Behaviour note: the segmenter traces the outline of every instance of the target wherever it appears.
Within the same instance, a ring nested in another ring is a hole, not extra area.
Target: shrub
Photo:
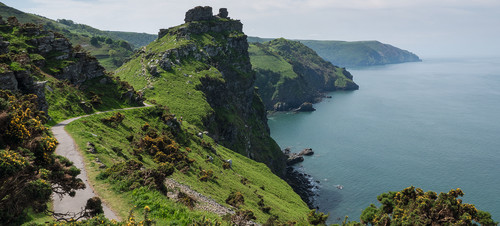
[[[0,151],[0,223],[10,225],[24,217],[26,208],[31,208],[37,212],[45,210],[53,192],[57,195],[74,194],[74,190],[86,187],[82,181],[76,177],[80,172],[66,158],[54,155],[57,142],[50,134],[48,130],[44,125],[45,121],[45,116],[43,112],[37,110],[36,95],[14,95],[10,91],[0,90],[1,107],[0,112],[0,148],[5,149]]]
[[[225,200],[227,204],[228,204],[237,208],[244,204],[244,196],[239,192],[231,192],[226,200]]]
[[[325,223],[328,217],[329,216],[324,214],[324,213],[316,211],[314,208],[307,216],[308,222],[313,225],[325,225]]]
[[[89,199],[88,199],[85,207],[86,215],[88,215],[90,217],[94,217],[98,215],[98,214],[102,214],[104,213],[101,199],[98,197],[93,197]]]
[[[96,94],[92,96],[91,99],[91,104],[95,106],[97,106],[103,103],[101,97],[98,95]]]
[[[111,126],[112,127],[116,127],[123,121],[125,117],[126,116],[119,112],[116,112],[115,114],[107,118],[102,118],[101,121],[106,124]]]
[[[211,181],[215,181],[217,178],[214,174],[212,170],[202,170],[200,173],[200,175],[199,180],[204,182]]]
[[[195,206],[196,201],[190,196],[183,192],[179,191],[178,196],[177,194],[178,201],[182,203],[188,207],[188,208],[193,209]]]
[[[231,169],[231,164],[229,162],[225,161],[223,161],[222,165],[223,169]],[[245,184],[243,181],[241,182],[244,184]]]

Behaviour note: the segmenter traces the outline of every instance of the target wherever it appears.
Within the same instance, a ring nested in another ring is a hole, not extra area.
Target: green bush
[[[242,205],[243,205],[245,201],[244,198],[243,194],[239,192],[231,192],[226,200],[226,203],[237,208],[238,208]]]

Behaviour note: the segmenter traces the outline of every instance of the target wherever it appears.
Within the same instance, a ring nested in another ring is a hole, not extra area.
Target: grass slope
[[[418,56],[406,50],[401,49],[388,44],[385,44],[378,41],[358,41],[350,42],[346,41],[320,40],[295,40],[307,46],[317,52],[319,56],[336,65],[343,67],[354,67],[389,64],[409,62],[416,62],[421,61]],[[248,37],[248,41],[251,43],[262,43],[270,41],[274,39],[270,38]]]
[[[339,65],[343,67],[348,67],[365,66],[378,65],[399,63],[421,61],[418,56],[408,51],[397,48],[393,46],[376,41],[358,41],[354,42],[338,41],[301,40],[300,42],[314,50],[317,51],[320,56],[336,65]]]
[[[242,192],[246,203],[239,208],[251,211],[257,216],[257,222],[263,223],[272,215],[276,215],[283,221],[293,220],[303,222],[309,210],[306,205],[285,182],[273,174],[264,164],[256,162],[214,143],[207,135],[200,139],[196,134],[201,131],[195,126],[184,121],[181,126],[186,136],[186,140],[180,149],[196,161],[189,171],[183,173],[177,170],[171,177],[176,180],[209,197],[226,206],[225,200],[232,191]],[[143,188],[139,188],[120,193],[119,184],[113,184],[106,180],[99,180],[95,178],[104,170],[99,168],[95,161],[96,158],[108,166],[130,159],[138,159],[133,154],[133,146],[126,138],[131,135],[135,136],[142,133],[141,127],[146,123],[160,131],[165,131],[168,127],[154,115],[155,107],[123,111],[125,118],[119,125],[114,128],[104,124],[100,119],[110,117],[114,113],[108,113],[87,117],[76,121],[67,126],[67,130],[72,134],[81,150],[87,163],[88,173],[99,194],[109,201],[112,208],[118,210],[118,214],[123,218],[127,216],[130,209],[135,205],[139,209],[147,205],[152,209],[151,215],[161,225],[176,222],[180,224],[188,223],[192,220],[206,216],[211,219],[221,219],[213,214],[189,209],[164,197],[161,193]],[[212,170],[217,179],[205,182],[199,181],[199,175],[202,170]],[[150,155],[142,154],[142,161],[146,167],[154,167],[155,162]],[[258,195],[261,195],[265,205],[271,207],[270,214],[263,212],[260,208]],[[85,151],[87,142],[95,143],[97,155]],[[222,169],[223,162],[228,159],[233,160],[232,169]],[[215,148],[217,155],[201,145],[202,141],[209,144]],[[207,154],[214,157],[213,164],[206,160]]]

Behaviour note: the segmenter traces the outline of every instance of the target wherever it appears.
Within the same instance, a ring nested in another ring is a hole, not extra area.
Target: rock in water
[[[314,154],[313,150],[311,149],[313,148],[306,148],[300,152],[299,155],[304,156],[302,155],[310,156]]]
[[[306,102],[304,103],[297,109],[294,111],[305,112],[315,111],[317,109],[313,108],[313,107],[312,103]]]

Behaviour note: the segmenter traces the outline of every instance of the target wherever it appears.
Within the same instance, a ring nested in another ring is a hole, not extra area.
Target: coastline
[[[319,195],[319,191],[320,187],[318,182],[314,180],[312,176],[304,172],[303,168],[294,166],[288,166],[286,169],[285,180],[300,197],[307,204],[310,209],[319,209],[319,208],[316,202],[317,198]]]

